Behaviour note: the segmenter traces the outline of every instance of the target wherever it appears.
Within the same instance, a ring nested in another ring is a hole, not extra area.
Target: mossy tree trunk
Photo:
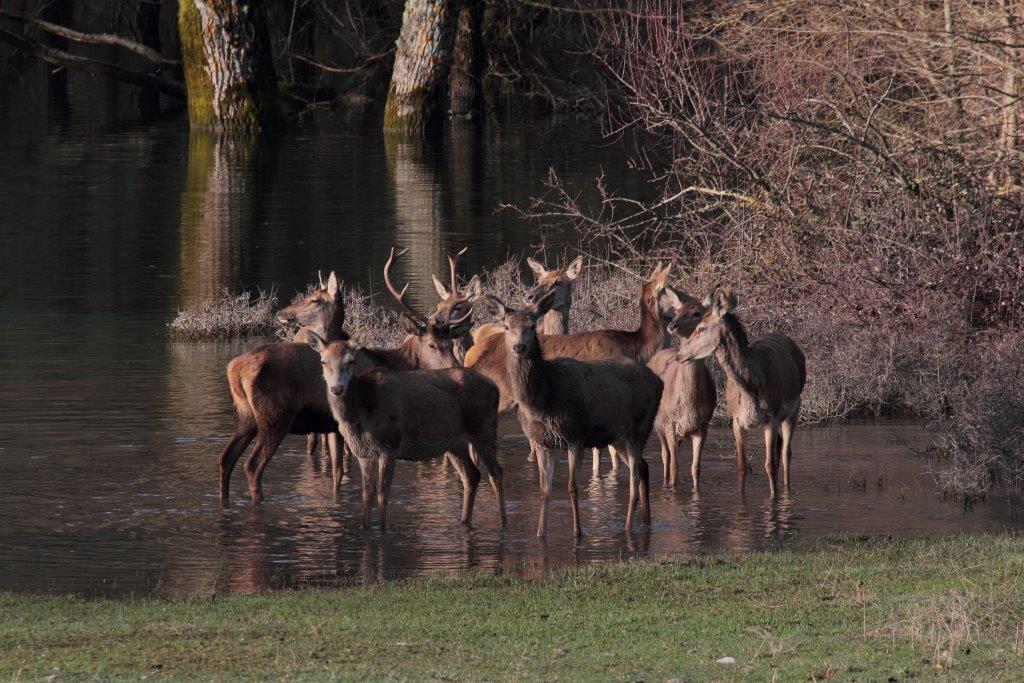
[[[384,114],[384,129],[412,131],[423,129],[445,101],[443,95],[451,63],[453,35],[461,2],[457,0],[407,0],[404,9],[402,26],[396,47],[395,61]]]
[[[179,33],[187,91],[190,123],[193,128],[218,131],[254,131],[271,126],[280,116],[277,87],[263,2],[255,0],[179,0]]]
[[[477,0],[465,0],[459,11],[453,49],[452,65],[449,82],[449,111],[455,115],[467,116],[480,109],[480,76],[483,60],[481,41],[481,2]]]

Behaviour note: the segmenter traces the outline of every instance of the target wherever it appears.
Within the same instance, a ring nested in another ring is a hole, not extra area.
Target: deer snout
[[[533,304],[537,302],[541,296],[541,292],[537,289],[532,289],[527,293],[525,297],[525,301],[529,304]]]
[[[513,349],[514,353],[520,356],[524,355],[527,349],[527,345],[523,343],[517,343],[513,345]]]
[[[344,387],[340,385],[334,385],[329,388],[332,395],[339,396],[344,392]]]

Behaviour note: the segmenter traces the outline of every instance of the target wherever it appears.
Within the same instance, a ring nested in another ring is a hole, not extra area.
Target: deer
[[[245,466],[251,498],[255,505],[263,501],[262,474],[284,437],[289,433],[304,434],[336,433],[337,427],[324,392],[321,365],[307,343],[285,342],[259,346],[233,359],[227,364],[227,376],[235,414],[234,433],[220,455],[220,494],[223,505],[228,503],[230,478],[236,462],[253,440],[257,443],[246,461]],[[404,298],[408,285],[399,293],[391,283],[390,270],[396,256],[393,249],[384,270],[389,291],[397,300],[403,311],[401,319],[409,335],[397,349],[364,349],[361,370],[369,370],[376,364],[399,369],[450,368],[459,365],[452,350],[451,327],[437,325],[415,310]],[[333,489],[336,493],[349,474],[342,448],[331,448]],[[469,324],[467,316],[451,319],[456,332]]]
[[[465,247],[454,255],[447,253],[450,272],[450,286],[446,286],[436,275],[432,275],[432,280],[440,300],[432,317],[434,323],[440,325],[449,325],[453,316],[461,318],[473,310],[473,306],[481,294],[481,286],[479,278],[476,274],[460,289],[457,283],[457,267],[459,258],[469,249]],[[475,343],[470,331],[472,325],[469,317],[470,323],[465,329],[452,336],[456,357],[462,364],[468,349]]]
[[[634,330],[602,329],[566,335],[539,335],[540,343],[546,358],[569,358],[586,361],[595,361],[627,358],[644,364],[660,349],[668,347],[671,340],[666,327],[675,315],[676,308],[681,304],[678,294],[666,282],[672,265],[658,263],[643,286],[640,299],[640,326]],[[479,340],[466,356],[465,366],[474,368],[496,383],[501,393],[500,412],[507,412],[515,408],[507,371],[507,350],[500,335],[493,335]],[[594,453],[593,469],[595,474],[599,471],[600,449]],[[612,446],[609,450],[612,454],[613,469],[617,469],[617,459]]]
[[[449,455],[457,463],[464,487],[461,523],[470,525],[481,466],[486,470],[496,499],[500,524],[504,529],[507,521],[503,490],[503,472],[496,455],[498,390],[490,381],[474,371],[463,368],[397,371],[379,366],[363,373],[358,370],[363,349],[357,340],[327,342],[312,332],[309,346],[319,353],[327,400],[341,433],[355,455],[362,474],[363,528],[369,529],[374,495],[376,499],[380,532],[385,533],[388,497],[397,460],[422,461]]]
[[[348,337],[342,328],[344,323],[344,310],[342,289],[335,273],[331,271],[326,284],[318,270],[318,279],[319,289],[315,289],[288,306],[279,310],[276,317],[280,324],[288,327],[299,326],[290,341],[300,343],[308,343],[308,330],[313,330],[321,337],[330,341]],[[307,456],[313,456],[317,448],[318,444],[322,444],[322,452],[329,453],[328,434],[316,434],[312,433],[307,436]]]
[[[671,488],[677,484],[678,458],[678,446],[681,439],[690,438],[692,447],[691,475],[694,493],[698,492],[701,458],[708,427],[717,403],[717,394],[713,378],[703,359],[680,361],[677,349],[669,348],[657,352],[648,363],[648,367],[663,381],[664,388],[654,426],[660,442],[665,484]],[[695,298],[677,292],[680,302],[675,316],[668,326],[668,331],[682,341],[692,333],[704,311],[702,304]]]
[[[745,456],[744,430],[761,426],[765,441],[765,466],[771,497],[777,494],[776,470],[781,460],[784,488],[789,491],[792,441],[800,411],[801,395],[806,382],[806,363],[804,354],[794,341],[784,334],[775,332],[761,335],[750,341],[743,325],[734,313],[737,301],[734,292],[717,286],[704,301],[705,311],[700,317],[693,331],[680,345],[678,356],[679,361],[699,360],[714,355],[726,376],[726,403],[732,419],[732,428],[735,441],[740,491],[744,492],[747,467]]]
[[[547,358],[536,329],[537,323],[548,311],[554,293],[549,293],[523,310],[513,310],[496,297],[488,296],[486,300],[489,312],[503,322],[504,332],[500,339],[504,347],[509,391],[517,407],[520,424],[528,439],[537,445],[537,462],[541,504],[537,529],[537,537],[546,537],[548,506],[553,478],[553,450],[566,448],[568,455],[568,488],[573,514],[573,532],[576,539],[582,536],[577,499],[576,467],[584,449],[613,445],[624,455],[630,471],[630,488],[625,527],[627,532],[632,531],[634,512],[639,499],[642,505],[644,525],[650,525],[649,471],[642,451],[652,430],[663,390],[662,381],[644,365],[630,359],[585,361],[568,358]]]

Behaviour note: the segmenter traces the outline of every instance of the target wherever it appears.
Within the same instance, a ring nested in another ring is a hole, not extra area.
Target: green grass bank
[[[876,680],[941,677],[1018,680],[1024,661],[1024,535],[952,536],[910,541],[841,538],[806,549],[741,556],[708,556],[686,560],[632,562],[558,571],[539,579],[468,575],[422,579],[376,586],[172,600],[90,601],[66,597],[0,595],[0,680],[101,678],[106,679],[357,679],[361,678],[448,679],[620,679],[658,681],[669,679],[764,680]],[[735,664],[717,662],[728,655]]]

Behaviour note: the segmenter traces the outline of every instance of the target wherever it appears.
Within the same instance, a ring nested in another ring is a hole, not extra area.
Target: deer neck
[[[405,370],[415,370],[421,368],[417,346],[418,339],[410,334],[396,349],[366,349],[372,358],[375,365],[392,369]]]
[[[539,332],[545,335],[563,335],[568,334],[569,306],[568,303],[563,309],[552,309],[547,312],[543,318],[540,327]]]
[[[539,343],[535,341],[530,350],[525,356],[519,356],[511,351],[507,351],[507,369],[512,393],[519,404],[529,407],[543,405],[545,399],[548,394],[547,367],[547,362],[544,358]]]
[[[307,328],[315,332],[327,342],[338,341],[343,338],[344,310],[336,306],[326,319],[322,319],[315,324]]]
[[[716,349],[715,356],[727,377],[733,381],[745,392],[757,396],[763,388],[763,375],[751,356],[748,342],[742,328],[738,331],[733,327],[740,327],[738,321],[726,325],[722,343]]]
[[[645,288],[641,301],[640,318],[640,327],[634,332],[635,348],[632,357],[642,362],[646,362],[658,351],[668,347],[671,343],[671,339],[661,323],[658,309],[656,296]]]

